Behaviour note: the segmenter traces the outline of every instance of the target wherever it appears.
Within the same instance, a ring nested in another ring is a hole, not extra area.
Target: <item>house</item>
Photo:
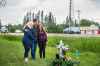
[[[92,25],[88,27],[80,27],[81,34],[100,34],[98,33],[99,31],[99,27],[95,25]]]

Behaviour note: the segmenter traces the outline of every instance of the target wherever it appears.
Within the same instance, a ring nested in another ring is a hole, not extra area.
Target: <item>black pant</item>
[[[24,58],[28,57],[28,54],[31,48],[31,53],[32,59],[35,59],[36,50],[37,44],[35,41],[32,45],[28,46],[24,45],[25,52],[24,53]]]
[[[30,50],[31,49],[24,46],[25,51],[24,54],[24,58],[28,57],[28,54]]]
[[[39,50],[40,58],[45,58],[45,54],[46,42],[40,42],[38,43],[39,45]]]

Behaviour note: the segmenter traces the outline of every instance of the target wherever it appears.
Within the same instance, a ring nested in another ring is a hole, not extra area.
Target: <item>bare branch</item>
[[[5,7],[7,3],[7,0],[0,0],[0,8],[3,7]]]

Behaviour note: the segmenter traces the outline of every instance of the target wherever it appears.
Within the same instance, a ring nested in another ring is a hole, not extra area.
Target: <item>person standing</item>
[[[24,30],[22,31],[24,31],[24,35],[22,40],[25,52],[24,53],[24,57],[26,64],[28,61],[28,54],[31,48],[31,55],[34,60],[35,56],[35,52],[34,47],[36,39],[34,27],[33,29],[33,26],[37,25],[37,20],[35,18],[33,21],[29,22],[24,26]]]
[[[35,23],[33,26],[32,33],[34,38],[35,38],[32,45],[32,57],[35,61],[36,56],[36,52],[38,39],[37,40],[38,36],[38,26],[37,28],[38,24],[38,20],[37,19],[33,19],[33,23]]]
[[[41,58],[45,58],[45,51],[47,39],[47,34],[42,25],[43,24],[39,25],[38,40],[39,51],[40,57]]]
[[[27,25],[24,29],[24,35],[22,40],[25,52],[24,53],[24,57],[26,64],[28,61],[28,54],[31,48],[32,48],[32,44],[34,39],[33,37],[31,27],[30,29]],[[32,51],[31,52],[32,54]]]

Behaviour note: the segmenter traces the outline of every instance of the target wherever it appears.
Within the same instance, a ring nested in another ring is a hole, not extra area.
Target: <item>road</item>
[[[55,34],[49,33],[48,36],[56,36],[69,37],[100,37],[100,35],[91,35],[87,34],[89,35],[83,34]]]
[[[69,37],[100,37],[100,35],[92,35],[86,34],[88,35],[84,34],[64,34],[52,33],[48,33],[48,36],[56,36]],[[22,35],[24,34],[22,33],[7,33],[4,35],[13,35],[17,36]],[[0,35],[3,35],[5,34],[2,34],[0,32]]]

